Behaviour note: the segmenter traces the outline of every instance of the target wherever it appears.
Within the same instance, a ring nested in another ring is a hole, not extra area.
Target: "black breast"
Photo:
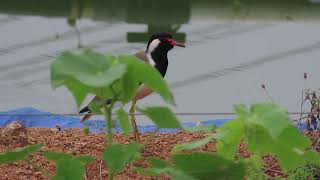
[[[168,66],[168,62],[167,53],[162,53],[155,51],[151,53],[151,58],[154,60],[155,64],[155,68],[160,72],[163,77],[164,77],[167,71]]]

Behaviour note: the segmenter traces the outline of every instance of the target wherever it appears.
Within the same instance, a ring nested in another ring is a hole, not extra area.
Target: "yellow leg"
[[[130,112],[131,122],[133,129],[134,138],[137,143],[141,143],[139,134],[136,122],[135,115],[134,115],[136,107],[136,101],[134,101],[133,100],[132,105],[130,109]]]

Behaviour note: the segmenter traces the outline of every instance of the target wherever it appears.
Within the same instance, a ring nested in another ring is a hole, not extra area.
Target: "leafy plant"
[[[53,62],[51,68],[51,74],[52,86],[55,88],[64,85],[71,91],[76,100],[78,107],[81,105],[85,97],[89,94],[93,94],[99,96],[102,100],[93,102],[90,107],[91,110],[96,113],[101,113],[105,115],[108,130],[109,142],[112,140],[112,125],[111,112],[115,103],[119,100],[124,105],[130,101],[140,84],[143,83],[155,91],[167,102],[171,104],[175,104],[174,98],[162,76],[152,67],[132,56],[119,56],[105,55],[88,50],[86,50],[80,54],[76,54],[69,52],[64,53]],[[121,126],[127,135],[129,128],[128,124],[129,122],[124,115],[124,111],[120,109],[117,114],[120,120]],[[164,124],[172,122],[179,128],[174,118],[162,120]],[[159,113],[151,118],[156,123],[158,122],[156,117],[159,117]],[[111,100],[111,103],[106,103],[107,100]],[[170,111],[163,108],[162,108],[162,111]],[[151,112],[151,114],[155,114],[158,112]],[[166,112],[169,116],[171,112]]]
[[[78,157],[65,153],[54,152],[46,151],[43,155],[48,159],[54,161],[56,165],[56,174],[54,178],[54,179],[59,180],[79,179],[83,179],[84,175],[84,166],[86,163],[90,163],[94,161],[94,160],[95,159],[90,156],[78,156]]]
[[[86,50],[81,53],[76,53],[66,52],[55,59],[51,66],[51,79],[52,87],[55,88],[62,86],[66,86],[73,96],[79,108],[87,95],[92,94],[100,97],[89,105],[90,110],[97,114],[104,114],[107,126],[108,142],[103,158],[110,169],[109,179],[113,179],[116,173],[122,170],[128,164],[139,157],[140,145],[136,144],[123,145],[112,143],[112,130],[115,119],[112,119],[111,114],[116,102],[122,103],[122,107],[117,110],[116,113],[121,125],[123,132],[128,136],[131,129],[128,114],[124,111],[123,106],[130,102],[138,87],[143,83],[160,95],[167,103],[174,105],[175,103],[173,96],[159,72],[149,65],[137,59],[133,56],[116,56],[94,52],[90,50]],[[55,161],[57,168],[57,173],[54,179],[82,179],[83,177],[85,163],[93,162],[93,157],[87,156],[75,157],[65,153],[51,152],[47,151],[43,154],[49,159]],[[139,110],[144,113],[161,128],[182,128],[177,119],[169,109],[164,107],[154,107]],[[8,152],[0,155],[0,163],[6,163],[24,159],[31,153],[38,150],[42,147],[37,145],[23,148],[13,152]],[[82,130],[85,134],[89,133],[89,128]],[[166,119],[161,119],[162,115],[165,115]]]
[[[251,153],[255,154],[251,158],[244,160],[247,170],[247,178],[253,174],[256,177],[263,178],[261,170],[262,164],[262,155],[275,155],[278,159],[281,166],[286,172],[291,171],[301,166],[309,164],[320,166],[320,157],[318,153],[310,149],[311,145],[309,140],[293,126],[290,122],[286,111],[273,104],[262,103],[253,105],[250,109],[243,105],[234,106],[237,113],[236,118],[217,129],[217,133],[209,134],[206,138],[194,142],[176,145],[173,149],[173,153],[178,153],[184,150],[200,147],[213,140],[217,140],[217,152],[215,155],[226,160],[243,161],[243,160],[235,160],[237,150],[241,141],[241,139]],[[198,167],[202,164],[194,162],[193,166]],[[253,173],[258,171],[260,173]]]
[[[275,155],[278,159],[282,169],[286,172],[294,172],[290,177],[302,176],[309,177],[309,173],[298,168],[311,165],[320,166],[320,157],[318,153],[312,150],[310,141],[290,123],[287,112],[274,104],[259,103],[254,105],[249,108],[243,105],[235,105],[237,116],[231,121],[218,128],[214,126],[202,126],[186,129],[186,131],[206,134],[205,138],[192,142],[176,145],[171,152],[171,159],[167,161],[154,157],[150,157],[146,159],[150,165],[148,169],[134,168],[141,173],[153,176],[165,175],[174,179],[194,180],[217,179],[267,179],[261,170],[263,165],[262,160],[263,155]],[[112,129],[115,121],[119,120],[122,130],[127,137],[131,130],[129,118],[123,107],[130,102],[138,87],[143,83],[155,91],[168,103],[174,105],[175,103],[173,96],[163,78],[155,69],[132,56],[119,56],[107,55],[87,50],[81,53],[65,52],[52,63],[51,70],[52,87],[66,86],[75,98],[78,108],[89,93],[100,97],[90,104],[90,110],[97,114],[103,114],[106,120],[108,139],[108,143],[103,154],[103,159],[109,169],[108,179],[113,179],[115,175],[140,157],[140,151],[146,143],[140,145],[133,143],[126,145],[112,143]],[[44,156],[57,164],[55,179],[83,179],[85,164],[95,160],[89,156],[81,156],[77,157],[64,153],[45,151]],[[160,128],[170,128],[183,129],[178,119],[169,108],[156,106],[137,109],[148,117]],[[13,151],[0,154],[0,164],[26,159],[28,155],[39,150],[42,145],[32,145]],[[185,152],[205,145],[212,141],[216,142],[217,152]],[[240,143],[244,143],[252,155],[246,159],[240,157],[237,153]],[[123,105],[116,110],[114,106],[117,101]],[[115,110],[117,119],[111,117],[111,113]],[[84,129],[84,133],[89,133],[88,129]]]
[[[317,169],[311,166],[302,166],[304,167],[299,167],[289,173],[289,175],[287,179],[290,180],[316,180],[317,178],[315,177],[314,170],[318,170],[319,172],[319,169]]]
[[[109,146],[108,146],[105,151],[103,157],[103,158],[107,164],[110,171],[109,178],[110,179],[112,179],[115,174],[120,171],[129,163],[136,159],[139,155],[140,146],[137,144],[130,144],[126,145],[118,144],[113,144]]]
[[[175,115],[171,112],[171,110],[165,107],[149,107],[145,109],[141,109],[140,112],[142,112],[148,117],[156,124],[158,128],[178,128],[182,129],[182,127],[179,122]]]
[[[94,52],[89,49],[79,54],[68,52],[64,53],[53,62],[51,68],[51,78],[53,87],[66,86],[74,96],[79,108],[87,94],[93,94],[99,97],[89,105],[90,110],[97,114],[104,114],[107,126],[108,144],[104,153],[104,160],[107,164],[110,170],[109,179],[113,178],[117,172],[121,171],[126,165],[131,163],[139,154],[140,146],[136,144],[122,145],[112,143],[112,130],[115,119],[112,119],[111,113],[114,109],[114,104],[118,102],[122,103],[122,107],[116,110],[117,116],[124,134],[128,136],[131,129],[128,115],[123,108],[131,100],[141,83],[146,85],[160,95],[168,103],[174,105],[175,103],[173,96],[159,72],[149,65],[137,59],[133,56],[120,56],[106,55]],[[179,122],[172,112],[167,107],[150,107],[143,109],[138,109],[143,113],[149,117],[159,128],[182,128]]]
[[[33,144],[35,145],[30,145],[20,148],[15,149],[15,150],[3,153],[0,154],[0,164],[3,164],[12,162],[17,161],[24,160],[31,154],[36,152],[41,149],[42,145],[40,144]]]

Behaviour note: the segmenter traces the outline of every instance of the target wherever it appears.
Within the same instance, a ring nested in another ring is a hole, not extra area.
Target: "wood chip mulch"
[[[90,155],[96,158],[95,162],[87,165],[85,177],[88,180],[98,180],[107,178],[108,172],[106,165],[100,162],[106,142],[105,134],[93,134],[85,135],[81,129],[66,129],[60,132],[55,129],[41,128],[34,128],[22,129],[18,135],[9,133],[0,127],[0,131],[6,133],[0,133],[0,152],[4,152],[10,150],[30,144],[40,143],[44,145],[44,150],[59,151],[70,153],[74,155]],[[204,138],[206,135],[203,134],[179,132],[181,133],[160,133],[154,136],[142,151],[142,157],[144,158],[152,156],[156,156],[165,159],[170,159],[170,152],[174,145],[181,143],[188,142]],[[45,179],[49,179],[40,172],[40,170],[24,161],[20,161],[12,163],[0,165],[0,180],[12,180]],[[276,159],[272,156],[266,156],[263,158],[265,165],[264,172],[272,176],[280,176],[284,177],[285,175],[280,169]],[[29,156],[29,160],[42,167],[47,171],[53,175],[55,171],[55,167],[54,163],[45,159],[42,155],[42,151]],[[120,172],[115,178],[121,180],[134,179],[157,179],[155,178],[141,175],[135,172],[128,166],[124,171]],[[320,143],[318,142],[320,137],[320,131],[305,133],[312,141],[317,151],[320,151]],[[115,134],[113,138],[114,143],[118,143],[127,144],[133,141],[132,137],[128,138],[125,137],[121,134]],[[193,151],[215,151],[215,144],[213,142]],[[250,153],[246,151],[246,150],[242,142],[239,147],[238,156],[246,157],[250,157]],[[134,166],[146,168],[149,165],[143,160],[134,162]],[[141,135],[142,140],[146,140],[150,134]],[[168,179],[167,177],[161,177],[159,179]]]

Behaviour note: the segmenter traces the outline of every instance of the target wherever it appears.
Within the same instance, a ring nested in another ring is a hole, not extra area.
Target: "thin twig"
[[[264,88],[264,90],[267,96],[272,103],[275,104],[275,101],[274,100],[267,90]]]
[[[317,149],[320,143],[320,137],[319,137],[314,147],[314,150],[318,150]]]
[[[100,176],[100,180],[103,180],[102,175],[102,166],[103,160],[101,159],[100,163],[99,172]]]
[[[302,90],[302,93],[301,98],[302,98],[300,110],[301,114],[300,112],[300,118],[298,122],[299,127],[301,124],[303,109],[303,105],[305,100],[304,99],[304,95],[303,97],[304,93],[304,90]]]

